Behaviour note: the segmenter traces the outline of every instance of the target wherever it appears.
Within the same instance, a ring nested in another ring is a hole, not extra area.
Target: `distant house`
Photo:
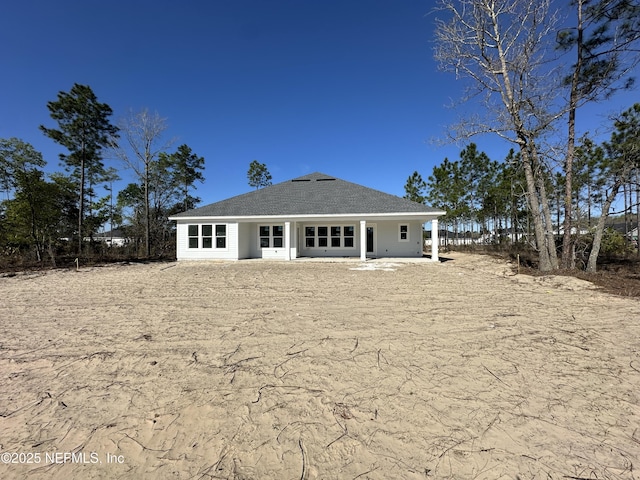
[[[585,226],[572,226],[570,232],[571,230],[571,235],[588,235],[590,231],[590,228]],[[559,229],[554,229],[554,235],[558,237],[562,237],[564,234],[564,229],[562,225]]]
[[[93,240],[97,242],[103,242],[110,246],[124,246],[128,244],[132,241],[130,237],[128,237],[123,229],[118,228],[107,232],[98,233],[93,236]]]
[[[168,219],[177,221],[177,260],[266,258],[289,260],[301,257],[358,257],[363,260],[369,257],[421,257],[423,253],[423,223],[431,222],[433,230],[438,231],[438,218],[447,212],[320,173],[313,173],[175,215]],[[438,241],[432,243],[432,260],[438,260]]]
[[[632,243],[635,248],[639,248],[640,246],[640,242],[638,242],[638,227],[636,227],[628,233],[627,232],[627,237],[631,243]]]
[[[615,219],[610,222],[606,222],[606,228],[611,228],[621,234],[631,237],[637,234],[637,227],[636,222],[632,221],[628,223],[625,223],[624,220],[619,219]]]
[[[467,235],[463,232],[457,232],[445,229],[440,229],[435,236],[440,246],[456,246],[477,244],[481,243],[482,240],[478,234],[474,233],[473,236]],[[426,247],[432,246],[432,231],[426,230],[424,237],[424,243]]]

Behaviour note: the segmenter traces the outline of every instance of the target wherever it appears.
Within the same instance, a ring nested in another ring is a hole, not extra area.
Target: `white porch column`
[[[284,238],[285,256],[285,260],[289,261],[290,259],[291,261],[291,240],[290,236],[291,232],[291,227],[290,222],[285,222],[284,227]]]
[[[438,219],[433,219],[431,222],[431,243],[432,241],[431,250],[431,260],[435,262],[439,261],[438,252],[439,241],[438,234]]]
[[[367,234],[366,229],[366,220],[360,220],[360,261],[366,261]]]

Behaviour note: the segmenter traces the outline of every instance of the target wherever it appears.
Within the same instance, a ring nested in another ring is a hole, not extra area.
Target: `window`
[[[324,226],[319,226],[318,228],[317,226],[318,234],[318,247],[327,247],[328,245],[328,227]]]
[[[273,226],[272,232],[273,234],[273,247],[276,248],[281,248],[283,247],[283,243],[284,231],[283,226],[279,225],[275,225],[277,226]]]
[[[307,248],[311,248],[315,247],[315,227],[311,226],[307,226],[306,228],[305,226],[305,245]]]
[[[335,248],[339,248],[341,245],[341,227],[339,226],[332,226],[331,229],[331,246]]]
[[[259,228],[260,246],[262,248],[268,248],[270,245],[270,226],[260,226]]]
[[[188,247],[191,248],[198,248],[199,242],[198,234],[199,226],[197,225],[189,225],[188,228]]]
[[[188,249],[196,249],[200,248],[205,249],[226,249],[226,224],[220,224],[216,225],[210,224],[196,225],[188,225]],[[214,242],[214,231],[215,233],[215,245]]]
[[[281,225],[264,225],[259,227],[259,242],[260,248],[282,248],[284,245],[284,227]]]
[[[354,239],[355,235],[355,227],[351,225],[346,226],[305,226],[305,248],[353,248],[355,243]]]
[[[408,242],[409,240],[409,225],[405,224],[400,224],[399,227],[399,241],[402,242]]]
[[[354,226],[345,226],[344,229],[344,247],[349,248],[354,247],[354,233],[355,229]]]
[[[216,225],[216,248],[218,248],[222,249],[226,248],[226,225],[222,224],[220,225]]]
[[[213,226],[211,225],[203,225],[201,226],[202,232],[202,248],[213,248],[213,236],[212,234],[213,230]]]

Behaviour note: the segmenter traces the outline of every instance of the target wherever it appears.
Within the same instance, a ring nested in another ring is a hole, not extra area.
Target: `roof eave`
[[[419,219],[421,218],[431,220],[447,214],[446,212],[437,210],[432,212],[403,212],[381,213],[357,213],[335,214],[302,214],[280,215],[250,215],[228,216],[191,216],[169,217],[167,218],[172,221],[223,221],[227,222],[232,221],[237,222],[260,221],[285,220],[294,220],[335,219],[351,220],[364,219],[383,219],[404,218]]]

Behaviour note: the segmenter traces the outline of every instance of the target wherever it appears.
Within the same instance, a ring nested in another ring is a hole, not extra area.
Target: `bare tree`
[[[436,20],[436,40],[435,57],[443,70],[454,73],[457,78],[470,80],[462,102],[479,98],[484,107],[484,116],[467,117],[456,125],[453,134],[456,140],[486,133],[493,133],[517,145],[527,184],[527,199],[533,220],[540,270],[547,271],[558,267],[551,214],[545,183],[545,176],[549,170],[543,161],[539,150],[542,139],[560,114],[550,110],[557,97],[557,90],[548,87],[555,82],[557,75],[548,56],[558,19],[556,14],[551,11],[550,0],[440,0],[438,10],[440,15]]]
[[[163,135],[167,127],[165,118],[161,117],[157,112],[151,113],[146,108],[136,113],[130,110],[130,114],[119,122],[119,126],[123,142],[119,143],[114,142],[112,146],[117,155],[127,166],[133,170],[142,187],[144,198],[145,230],[145,251],[148,258],[151,254],[150,239],[151,235],[150,200],[150,182],[154,163],[158,161],[160,153],[165,152],[169,147],[172,141],[163,141]]]

